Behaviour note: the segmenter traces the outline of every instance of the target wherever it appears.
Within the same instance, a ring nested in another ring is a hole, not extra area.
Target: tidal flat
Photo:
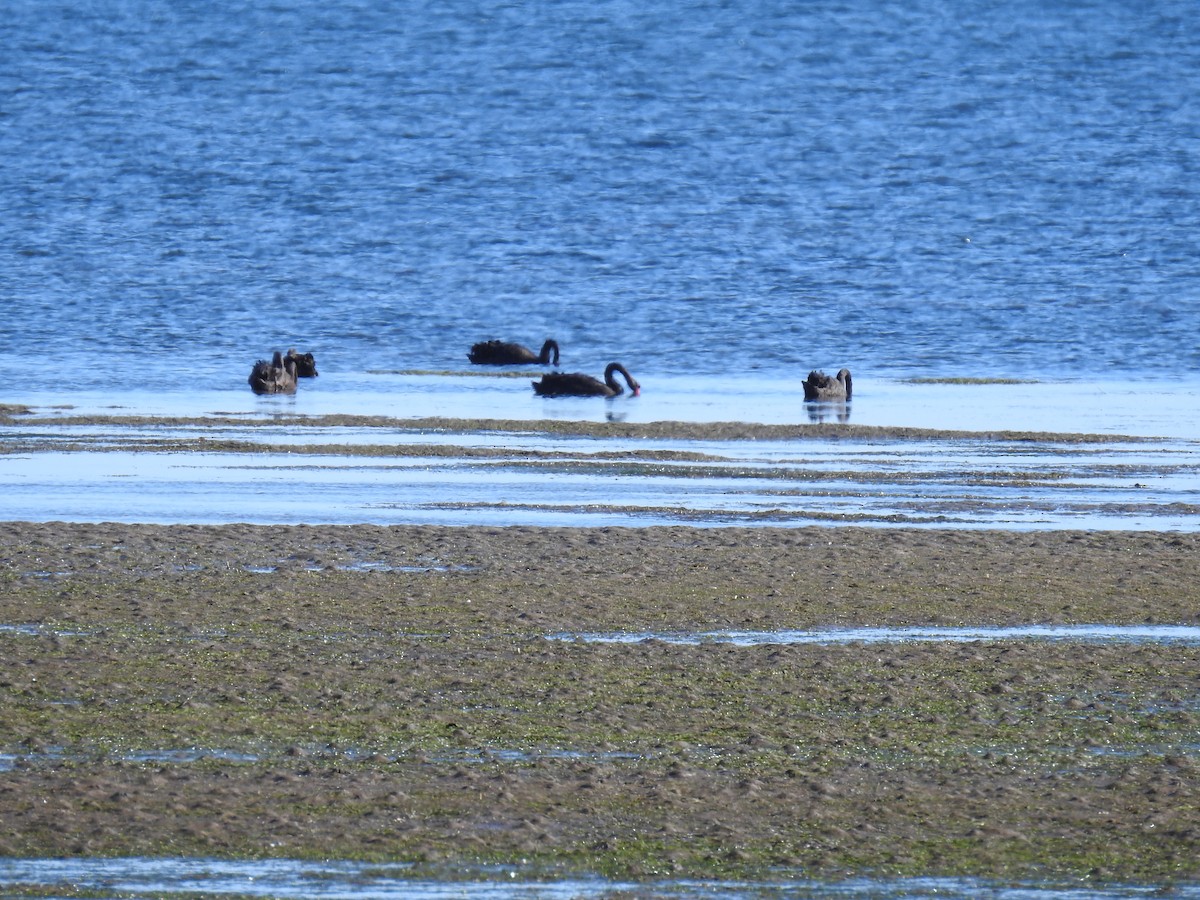
[[[47,416],[0,408],[0,520],[204,524],[235,522],[485,526],[784,526],[827,525],[931,528],[1191,532],[1197,520],[1200,474],[1195,440],[1082,433],[971,432],[841,424],[774,425],[734,422],[524,421],[504,419],[402,419],[358,416],[200,417]]]
[[[445,871],[517,863],[552,876],[775,878],[791,873],[834,878],[851,873],[1172,883],[1200,879],[1200,648],[1184,643],[1012,639],[951,642],[761,644],[569,641],[554,636],[582,632],[677,633],[896,626],[992,626],[1032,624],[1198,624],[1200,537],[1192,533],[951,531],[873,528],[608,528],[0,523],[0,790],[0,855],[11,857],[143,856],[401,861]]]

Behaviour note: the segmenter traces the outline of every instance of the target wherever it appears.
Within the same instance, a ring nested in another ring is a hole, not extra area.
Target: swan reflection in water
[[[844,401],[807,401],[805,406],[810,422],[817,424],[835,421],[842,423],[848,423],[850,418],[850,405]]]

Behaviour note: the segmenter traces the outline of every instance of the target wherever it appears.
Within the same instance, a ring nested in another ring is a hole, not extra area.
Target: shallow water
[[[1042,462],[1021,460],[1017,475],[976,468],[948,475],[940,467],[968,462],[980,449],[934,446],[922,448],[923,462],[937,462],[938,470],[917,471],[910,458],[908,471],[884,471],[876,460],[849,461],[814,447],[802,463],[770,467],[738,459],[719,461],[694,474],[695,465],[582,458],[583,472],[575,472],[571,461],[494,460],[481,462],[419,457],[383,460],[333,456],[248,458],[243,454],[48,453],[0,459],[0,516],[9,521],[110,521],[167,523],[257,522],[261,523],[571,525],[775,525],[840,524],[1027,529],[1070,528],[1182,531],[1197,528],[1195,463],[1182,472],[1168,472],[1133,451],[1096,473],[1081,472],[1078,459],[1048,453]],[[1074,469],[1064,483],[1063,467]]]
[[[913,878],[892,880],[859,878],[838,882],[817,882],[794,877],[771,882],[742,882],[672,881],[624,882],[593,878],[530,880],[530,874],[517,869],[500,869],[464,875],[452,881],[428,879],[414,874],[413,866],[287,860],[235,861],[192,859],[0,859],[0,886],[84,889],[93,897],[170,897],[194,894],[337,900],[443,900],[462,898],[493,900],[594,900],[627,895],[668,900],[707,897],[729,900],[833,900],[840,897],[861,900],[976,900],[1125,900],[1160,895],[1157,886],[1127,885],[1094,886],[1015,884],[972,879]],[[1170,885],[1168,896],[1189,900],[1200,896],[1200,885]]]
[[[638,643],[651,640],[678,644],[727,643],[742,646],[786,644],[898,643],[917,642],[964,642],[1020,640],[1077,641],[1093,643],[1119,642],[1200,644],[1200,627],[1173,625],[1022,625],[1006,627],[922,627],[825,629],[809,631],[786,630],[753,632],[749,631],[710,632],[689,634],[669,633],[559,634],[550,637],[557,640],[609,643]]]
[[[667,421],[790,424],[849,422],[856,425],[984,432],[1006,431],[1103,434],[1200,440],[1200,376],[1154,381],[1097,380],[975,384],[926,382],[871,377],[856,379],[854,399],[847,405],[804,403],[801,372],[785,376],[735,376],[672,374],[644,380],[640,397],[596,398],[540,398],[534,394],[527,377],[484,375],[381,374],[351,379],[334,373],[303,384],[295,395],[257,397],[248,390],[178,390],[54,391],[8,388],[0,401],[31,406],[39,417],[108,415],[174,417],[228,415],[269,422],[273,416],[351,415],[414,418],[649,422]]]
[[[550,640],[608,643],[638,643],[651,640],[678,644],[727,643],[742,646],[781,644],[834,644],[857,643],[960,642],[1024,640],[1068,641],[1091,643],[1133,643],[1200,644],[1200,627],[1183,625],[1141,625],[1073,624],[1069,625],[1026,625],[986,627],[870,627],[832,628],[806,631],[790,630],[768,631],[729,631],[694,633],[659,632],[579,633],[561,633],[547,636]],[[63,631],[36,624],[0,624],[0,632],[33,637],[48,634],[63,636],[82,634],[76,631]]]
[[[1200,444],[1190,439],[1076,441],[968,434],[905,440],[888,434],[753,440],[597,437],[539,432],[537,420],[510,422],[502,431],[405,429],[402,422],[374,427],[279,426],[255,416],[242,425],[155,425],[153,416],[128,425],[43,425],[37,415],[0,428],[7,453],[0,456],[0,519],[34,521],[111,521],[168,523],[409,523],[521,525],[800,525],[817,523],[959,528],[1193,530],[1200,525]],[[236,453],[217,449],[229,440],[247,445]]]

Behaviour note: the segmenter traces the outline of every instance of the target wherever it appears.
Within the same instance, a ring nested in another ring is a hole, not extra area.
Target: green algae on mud
[[[1161,880],[1200,876],[1199,705],[1195,647],[1022,641],[839,646],[605,645],[546,640],[562,631],[764,630],[858,624],[1195,623],[1200,537],[1185,534],[949,532],[839,529],[551,529],[537,528],[146,526],[0,523],[0,624],[36,627],[0,632],[0,751],[17,759],[0,777],[0,855],[320,856],[441,863],[527,860],[550,869],[623,875],[741,876],[796,868],[817,876],[855,872]],[[160,752],[185,748],[212,751],[191,762],[165,761]]]
[[[0,423],[10,423],[16,421],[21,417],[27,417],[33,415],[34,411],[32,408],[25,405],[0,403]]]
[[[959,377],[914,377],[902,379],[903,383],[912,384],[940,384],[963,385],[1000,385],[1033,384],[1041,383],[1036,379],[1004,378],[974,377],[957,376]]]

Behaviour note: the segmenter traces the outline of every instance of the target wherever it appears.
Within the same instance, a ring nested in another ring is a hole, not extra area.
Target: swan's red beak
[[[640,386],[634,388],[632,392],[632,396],[639,396],[641,391]]]

